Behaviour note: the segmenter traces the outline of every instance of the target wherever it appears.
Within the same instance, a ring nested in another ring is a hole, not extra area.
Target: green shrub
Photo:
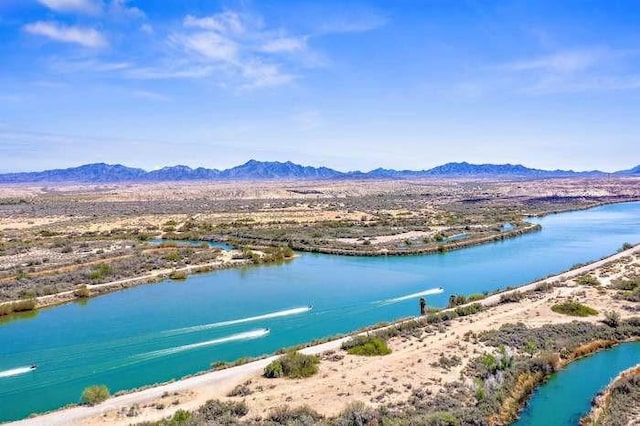
[[[426,320],[427,324],[436,324],[442,321],[439,314],[432,313],[427,315]]]
[[[102,263],[97,265],[93,267],[89,274],[89,278],[92,280],[98,280],[103,278],[108,275],[109,275],[113,272],[111,266],[107,264]]]
[[[374,336],[355,336],[342,344],[342,349],[347,350],[348,353],[353,355],[372,356],[378,356],[390,354],[391,350],[384,339]]]
[[[633,275],[635,276],[628,277],[612,280],[610,287],[614,289],[621,290],[630,290],[628,291],[636,290],[640,285],[640,275]]]
[[[74,296],[80,298],[87,298],[91,296],[91,292],[88,288],[87,285],[82,285],[84,286],[81,286],[75,290],[74,291]]]
[[[459,426],[461,423],[459,419],[453,414],[448,412],[442,411],[430,413],[420,420],[426,425],[441,426]],[[480,388],[481,392],[478,393],[484,394],[484,389]]]
[[[601,282],[595,277],[591,275],[582,275],[575,280],[579,285],[594,286],[602,285],[601,284]]]
[[[227,397],[245,397],[253,393],[251,389],[250,389],[248,385],[252,382],[249,381],[242,384],[237,385],[232,391],[228,393]]]
[[[437,313],[431,313],[426,316],[425,320],[427,324],[436,324],[442,322],[448,321],[457,318],[475,314],[484,310],[486,308],[480,303],[475,303],[465,306],[459,306],[454,309],[456,310],[449,310]]]
[[[486,298],[487,297],[485,294],[481,294],[480,293],[476,294],[472,294],[467,297],[467,301],[470,302],[475,302]]]
[[[467,301],[465,296],[463,295],[459,295],[452,294],[449,298],[448,307],[450,308],[457,307],[457,306],[465,304]]]
[[[499,302],[500,304],[509,303],[519,303],[524,297],[524,295],[519,291],[513,291],[511,292],[505,293],[500,295],[500,299]]]
[[[223,402],[218,400],[210,400],[198,410],[198,413],[203,416],[203,421],[208,422],[218,421],[223,417],[240,417],[245,416],[248,412],[248,408],[245,402],[243,401],[236,402],[236,401]]]
[[[169,278],[173,280],[186,280],[187,276],[188,275],[186,271],[175,271],[175,270],[170,273]]]
[[[605,317],[603,321],[605,324],[611,327],[616,328],[620,325],[621,317],[621,316],[618,312],[611,310],[613,311],[608,311],[604,313]]]
[[[264,376],[268,378],[276,378],[280,377],[295,378],[302,378],[311,376],[317,373],[319,360],[316,356],[301,354],[303,353],[293,351],[287,353],[271,363],[264,369]]]
[[[100,403],[104,401],[110,397],[110,392],[107,386],[103,385],[93,385],[95,386],[90,386],[84,389],[81,398],[84,403],[92,406]]]
[[[190,412],[187,411],[182,409],[178,409],[174,414],[171,420],[175,423],[184,423],[189,420],[191,416]]]
[[[171,252],[164,256],[165,260],[172,262],[176,262],[180,260],[181,258],[180,254],[177,252]]]
[[[311,425],[315,424],[322,419],[322,416],[307,405],[293,409],[285,405],[283,406],[277,407],[270,412],[267,419],[279,425]]]
[[[340,414],[336,420],[335,424],[341,426],[364,425],[369,425],[380,424],[379,413],[372,408],[367,406],[361,401],[354,401],[345,408]]]
[[[456,314],[460,317],[462,317],[474,314],[484,310],[484,306],[480,303],[473,303],[473,304],[465,306],[460,306],[455,309]]]
[[[557,304],[556,304],[551,307],[551,311],[558,313],[573,316],[584,317],[588,316],[597,315],[598,311],[588,306],[575,301],[569,301]]]

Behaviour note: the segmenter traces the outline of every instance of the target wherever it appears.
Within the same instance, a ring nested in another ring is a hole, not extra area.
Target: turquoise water
[[[418,297],[402,300],[404,296],[443,286],[444,292],[425,297],[430,306],[445,306],[451,293],[471,294],[525,283],[613,253],[625,243],[640,241],[640,203],[626,203],[549,216],[537,220],[543,225],[543,231],[500,242],[437,255],[386,257],[355,257],[306,254],[286,264],[225,270],[193,276],[183,282],[167,281],[158,284],[141,286],[92,299],[83,304],[73,303],[41,311],[37,316],[4,323],[0,328],[0,420],[16,419],[78,401],[83,388],[92,384],[106,384],[113,392],[177,378],[210,368],[210,363],[272,353],[280,348],[419,313]],[[38,363],[38,370],[3,377],[1,373]],[[292,309],[288,315],[262,316]]]
[[[608,350],[602,351],[572,363],[566,368],[552,376],[549,381],[538,389],[514,426],[574,426],[579,424],[579,419],[590,410],[591,401],[596,394],[603,389],[621,372],[640,363],[640,342],[633,342],[620,345]]]

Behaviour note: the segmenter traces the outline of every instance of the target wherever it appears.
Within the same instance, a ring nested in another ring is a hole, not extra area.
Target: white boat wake
[[[21,367],[7,370],[3,371],[0,371],[0,378],[3,378],[15,376],[27,373],[33,371],[34,369],[28,366],[26,367]]]
[[[444,292],[444,288],[440,287],[439,288],[435,288],[422,291],[399,297],[384,300],[379,302],[382,305],[386,305],[396,303],[407,300],[414,299],[420,297],[429,295],[440,294]]]
[[[149,352],[135,356],[137,358],[150,359],[174,354],[198,348],[210,346],[235,341],[249,340],[263,337],[270,333],[269,329],[264,328],[236,334],[221,338],[185,345],[159,350]]]
[[[175,335],[176,334],[181,334],[200,331],[215,328],[262,320],[301,314],[312,310],[312,306],[306,306],[304,307],[294,308],[261,315],[239,319],[206,324],[182,328],[166,331],[165,334]]]

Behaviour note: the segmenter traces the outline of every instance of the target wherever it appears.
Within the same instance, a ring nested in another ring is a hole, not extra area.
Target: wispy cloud
[[[622,55],[626,52],[614,51],[600,47],[562,51],[547,55],[540,56],[532,59],[522,60],[517,61],[504,65],[506,69],[514,71],[542,71],[558,73],[569,73],[586,70],[597,65],[603,61],[613,57]]]
[[[283,28],[268,28],[260,18],[247,13],[232,11],[225,11],[220,13],[201,17],[187,15],[183,20],[181,28],[168,35],[168,43],[172,48],[174,58],[167,61],[173,65],[132,70],[128,75],[138,78],[200,78],[212,76],[230,78],[233,82],[233,86],[245,89],[283,85],[295,80],[296,74],[289,69],[295,66],[296,56],[306,51],[306,37],[289,35]]]
[[[106,38],[98,31],[92,28],[75,26],[68,26],[52,21],[38,21],[24,26],[23,29],[30,34],[43,36],[53,40],[61,42],[78,44],[90,48],[101,48],[108,45]]]
[[[184,26],[187,27],[209,30],[229,35],[233,34],[240,35],[247,32],[247,24],[254,26],[261,26],[261,22],[257,20],[251,23],[249,18],[245,15],[232,11],[226,11],[215,15],[199,18],[191,15],[187,15],[184,20]]]
[[[96,14],[100,13],[103,7],[102,1],[98,0],[38,0],[39,3],[56,12],[67,13],[73,13]]]
[[[99,15],[105,13],[115,18],[138,19],[146,18],[146,14],[139,8],[134,6],[129,6],[130,0],[113,0],[106,2],[103,0],[38,0],[38,2],[53,11],[60,13],[95,15]]]
[[[617,49],[600,46],[592,46],[575,49],[562,50],[549,54],[522,60],[515,61],[497,66],[498,70],[509,74],[507,80],[513,87],[513,91],[525,94],[537,95],[632,89],[640,88],[640,75],[635,70],[634,64],[640,55],[640,49]]]
[[[76,60],[56,59],[50,63],[52,69],[56,71],[65,73],[74,72],[106,73],[110,72],[127,70],[132,67],[132,64],[128,62],[104,61],[94,59],[86,60]]]
[[[251,59],[241,64],[241,72],[246,81],[240,86],[245,89],[249,89],[282,85],[292,82],[296,77],[289,73],[284,72],[279,65],[271,63],[265,63],[258,59]]]
[[[260,51],[268,53],[294,52],[303,51],[307,49],[306,42],[306,37],[281,37],[273,39],[270,40],[266,40],[263,45],[259,47]]]
[[[227,10],[209,15],[186,14],[178,25],[164,22],[150,22],[144,11],[134,6],[130,0],[37,0],[55,12],[94,13],[99,15],[79,18],[86,26],[65,25],[59,20],[39,21],[23,26],[25,32],[58,41],[95,49],[112,45],[113,49],[89,61],[79,61],[75,58],[58,57],[49,61],[56,71],[110,73],[116,76],[133,79],[207,79],[208,83],[224,87],[243,90],[286,85],[300,78],[305,70],[326,66],[328,62],[323,52],[312,48],[313,41],[328,34],[370,30],[384,24],[385,20],[376,15],[357,14],[349,19],[343,9],[320,27],[316,24],[305,30],[293,31],[282,26],[269,25],[260,15],[246,10]],[[136,27],[148,46],[121,46],[129,38],[127,32],[113,30],[114,26],[124,25],[128,31]],[[150,48],[158,53],[152,57],[147,56]],[[103,32],[97,28],[107,28]]]
[[[133,6],[129,6],[129,0],[112,0],[108,7],[108,11],[110,15],[116,18],[135,19],[145,19],[146,15],[140,8]]]
[[[525,94],[536,95],[567,94],[571,93],[594,92],[616,91],[625,90],[633,90],[640,89],[640,75],[636,74],[631,75],[609,76],[579,77],[570,79],[548,78],[539,81],[534,84],[523,87],[518,91]]]
[[[354,11],[345,10],[342,15],[334,17],[328,20],[323,20],[316,33],[317,34],[357,33],[370,31],[384,26],[387,22],[387,18],[380,14],[369,11],[358,11],[355,14]]]
[[[218,61],[230,63],[234,63],[238,60],[239,46],[236,42],[216,32],[200,32],[191,34],[180,34],[172,35],[170,39],[171,42],[183,48],[188,53],[197,55],[201,59],[208,59],[214,61]]]

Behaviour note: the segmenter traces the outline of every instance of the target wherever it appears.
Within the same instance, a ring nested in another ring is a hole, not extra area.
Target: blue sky
[[[119,163],[148,169],[177,164],[222,168],[238,165],[251,158],[327,166],[342,170],[367,170],[378,167],[421,169],[451,161],[521,163],[532,167],[617,170],[640,164],[640,3],[636,1],[538,0],[527,1],[433,0],[344,1],[66,0],[0,0],[0,171],[38,170],[97,162]]]

